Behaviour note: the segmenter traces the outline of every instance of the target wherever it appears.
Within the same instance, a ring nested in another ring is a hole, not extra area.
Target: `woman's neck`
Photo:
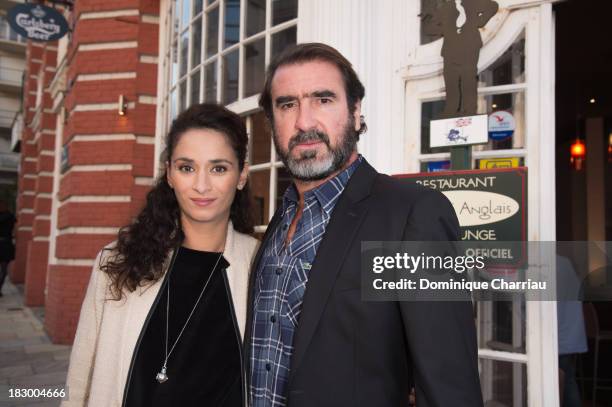
[[[182,227],[185,238],[182,245],[187,248],[200,251],[221,252],[224,250],[228,224],[228,221],[216,222],[194,222],[188,219],[182,218]]]

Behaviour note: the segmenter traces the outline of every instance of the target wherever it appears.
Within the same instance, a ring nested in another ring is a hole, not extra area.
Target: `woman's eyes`
[[[227,172],[228,168],[226,166],[220,165],[215,165],[217,166],[213,166],[210,170],[210,172],[218,174],[221,174]],[[179,171],[187,173],[194,172],[195,170],[194,166],[188,165],[181,165],[178,167]]]
[[[194,170],[194,168],[192,166],[188,165],[181,165],[178,167],[179,171],[184,172],[193,172]]]
[[[214,166],[211,170],[211,172],[216,173],[224,173],[227,171],[227,167],[219,165],[218,166]]]

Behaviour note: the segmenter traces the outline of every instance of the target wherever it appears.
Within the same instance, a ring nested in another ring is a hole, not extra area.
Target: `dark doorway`
[[[611,27],[612,3],[608,0],[568,0],[555,4],[556,32],[556,212],[557,241],[612,240],[612,194],[611,179],[612,153],[610,149],[612,126],[612,42],[609,34]],[[612,276],[608,270],[603,269],[596,275],[585,265],[574,265],[578,267],[587,267],[590,274],[584,286],[586,291],[593,290],[609,294],[599,297],[600,301],[587,304],[589,317],[592,323],[593,311],[598,323],[599,332],[612,331],[612,303],[604,299],[612,297]],[[577,376],[584,406],[592,406],[595,353],[594,328],[587,320],[586,327],[589,351],[577,357]],[[610,339],[599,344],[597,381],[596,406],[612,406],[612,344]],[[571,163],[570,148],[578,137],[586,146],[585,158],[578,169],[577,160]]]

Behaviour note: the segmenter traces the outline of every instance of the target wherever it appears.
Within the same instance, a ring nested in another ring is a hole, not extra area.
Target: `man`
[[[363,302],[360,293],[360,241],[407,240],[457,240],[459,227],[452,206],[440,193],[414,185],[407,185],[377,172],[357,153],[356,144],[365,127],[360,111],[365,89],[348,61],[334,49],[322,44],[301,44],[285,51],[269,66],[260,104],[270,121],[276,148],[294,182],[284,194],[282,203],[270,223],[253,266],[245,342],[247,371],[250,376],[251,403],[253,407],[272,406],[310,407],[329,406],[408,406],[411,381],[415,381],[417,406],[482,406],[478,376],[475,331],[470,302]]]

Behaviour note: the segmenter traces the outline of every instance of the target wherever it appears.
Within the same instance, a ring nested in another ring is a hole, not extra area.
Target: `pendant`
[[[166,367],[164,366],[158,374],[157,372],[156,379],[160,384],[163,383],[168,380],[168,377],[166,373]]]

